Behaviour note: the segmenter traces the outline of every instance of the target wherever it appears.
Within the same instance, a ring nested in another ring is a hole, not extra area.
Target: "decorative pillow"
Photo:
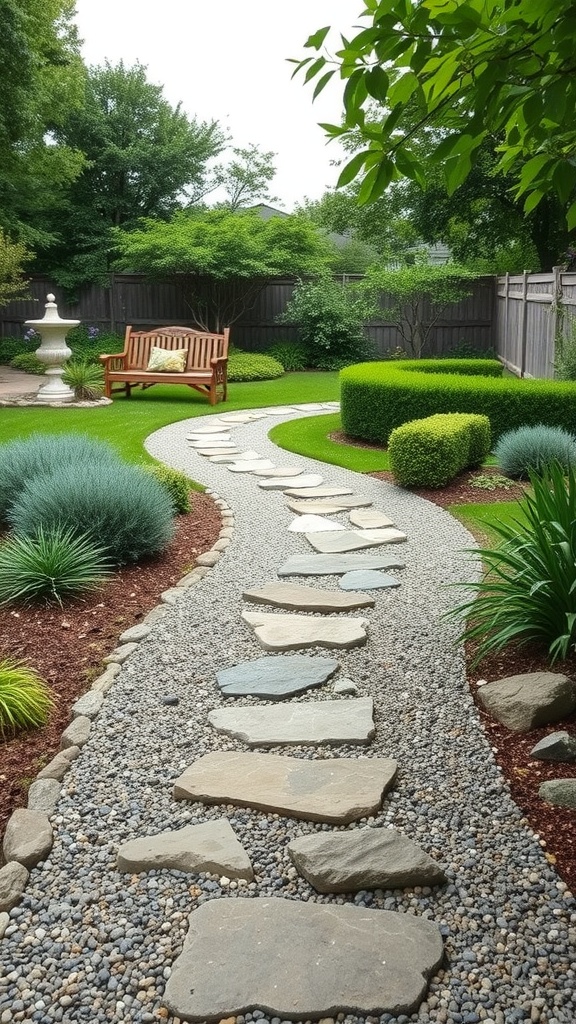
[[[152,347],[149,361],[146,367],[147,371],[160,372],[176,372],[180,373],[185,371],[188,349],[180,349],[172,351],[158,347]]]

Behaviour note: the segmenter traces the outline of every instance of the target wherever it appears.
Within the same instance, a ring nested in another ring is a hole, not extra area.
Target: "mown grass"
[[[301,418],[274,426],[269,433],[270,439],[281,448],[305,456],[362,473],[389,469],[388,452],[347,444],[337,443],[331,440],[328,435],[341,429],[340,413],[335,413]]]
[[[143,442],[148,435],[165,425],[192,417],[223,414],[237,410],[297,403],[334,401],[339,399],[338,373],[334,372],[290,373],[271,381],[229,384],[229,400],[213,407],[197,392],[183,385],[163,385],[144,391],[134,391],[130,400],[118,394],[110,406],[88,409],[56,409],[36,407],[3,407],[0,434],[0,442],[24,438],[35,432],[52,433],[77,432],[105,440],[116,446],[126,460],[136,462],[154,462],[144,448]]]
[[[522,523],[526,521],[520,501],[479,503],[457,504],[448,507],[451,514],[465,525],[482,546],[493,546],[501,541],[498,535],[492,527],[494,523],[512,524],[515,520]]]

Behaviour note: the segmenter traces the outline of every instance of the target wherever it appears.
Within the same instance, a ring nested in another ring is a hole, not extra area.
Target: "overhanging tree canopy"
[[[297,62],[297,70],[305,70],[307,81],[316,79],[315,96],[337,72],[344,81],[344,124],[324,126],[332,138],[359,132],[366,146],[350,160],[340,175],[340,185],[361,176],[360,202],[368,202],[382,194],[395,176],[402,175],[424,183],[428,160],[442,165],[448,190],[452,193],[467,177],[479,147],[489,136],[500,143],[501,169],[512,176],[527,214],[552,192],[567,208],[568,227],[576,228],[576,48],[576,5],[570,0],[422,0],[365,0],[366,26],[350,40],[344,39],[335,59],[322,55]],[[412,140],[418,131],[446,127],[445,137],[435,139],[432,130],[427,160]],[[329,29],[325,27],[310,37],[306,45],[320,54]],[[374,99],[382,106],[382,120],[375,122],[366,116],[366,108]],[[416,104],[420,114],[411,127],[401,127],[407,107]]]

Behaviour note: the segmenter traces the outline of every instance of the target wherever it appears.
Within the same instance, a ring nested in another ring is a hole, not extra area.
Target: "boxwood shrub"
[[[439,414],[406,423],[392,431],[389,441],[388,450],[391,469],[398,483],[403,486],[442,487],[465,468],[479,464],[490,452],[491,437],[489,420],[486,416],[471,414]]]
[[[543,423],[576,432],[576,384],[545,380],[502,378],[502,366],[497,360],[409,360],[362,363],[340,371],[342,428],[349,436],[386,445],[393,429],[409,421],[438,413],[460,412],[488,415],[494,440],[512,428]]]
[[[229,356],[227,376],[229,382],[246,382],[272,379],[282,376],[284,372],[284,367],[279,361],[270,356],[262,354],[237,351],[233,351]]]

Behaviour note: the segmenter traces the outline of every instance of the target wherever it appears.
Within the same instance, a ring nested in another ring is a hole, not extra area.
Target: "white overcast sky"
[[[363,0],[165,0],[153,4],[147,0],[76,0],[78,29],[83,42],[83,56],[87,64],[101,64],[106,59],[131,65],[137,60],[148,67],[148,79],[164,87],[164,96],[174,105],[180,101],[187,113],[203,120],[217,119],[228,131],[236,145],[244,146],[253,142],[276,153],[277,174],[271,189],[288,212],[303,197],[317,198],[337,180],[338,170],[329,163],[340,155],[336,143],[328,144],[318,122],[339,122],[343,84],[339,79],[312,103],[313,86],[304,86],[302,75],[291,81],[292,67],[285,59],[305,57],[304,43],[311,33],[328,24],[349,37],[351,27],[358,24]],[[339,34],[329,36],[331,53],[338,47]]]

